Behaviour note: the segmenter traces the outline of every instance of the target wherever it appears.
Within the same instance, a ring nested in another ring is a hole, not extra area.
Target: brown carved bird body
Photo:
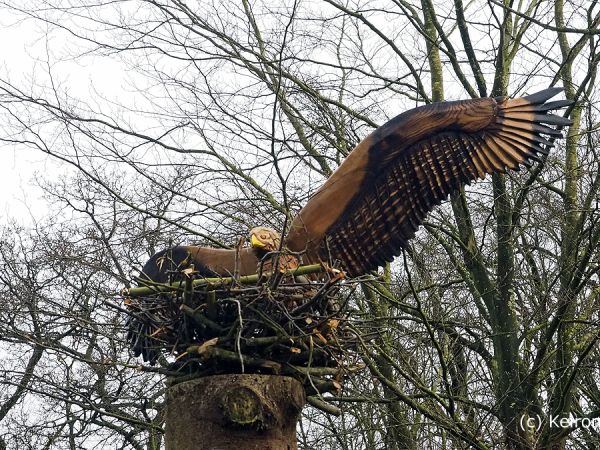
[[[512,99],[500,97],[436,103],[412,109],[397,116],[375,130],[355,147],[339,167],[314,194],[293,220],[282,247],[302,255],[304,263],[338,260],[342,269],[350,276],[357,276],[375,269],[400,254],[430,211],[462,186],[490,174],[530,164],[549,152],[553,139],[562,135],[561,127],[572,124],[569,119],[548,113],[572,104],[567,100],[548,101],[563,89],[550,88],[526,97]],[[183,261],[186,257],[207,274],[230,275],[236,270],[235,250],[189,247],[178,247],[176,260]],[[240,275],[256,273],[257,254],[280,249],[279,235],[271,230],[277,236],[265,239],[251,238],[252,247],[242,250],[238,266]],[[154,255],[143,269],[147,276],[154,281],[164,281],[164,270],[156,264],[160,259]],[[271,239],[270,247],[261,241]]]
[[[237,272],[240,275],[256,274],[259,262],[267,253],[278,251],[280,246],[280,234],[271,228],[263,227],[254,227],[249,234],[250,247],[244,247],[239,250],[233,249],[219,249],[210,247],[194,246],[176,246],[156,253],[147,261],[142,270],[140,276],[142,284],[147,280],[157,283],[165,283],[184,269],[193,267],[197,275],[208,277],[231,276]]]
[[[360,275],[374,269],[397,256],[413,236],[429,211],[462,186],[489,174],[518,168],[548,153],[552,145],[551,139],[561,136],[560,128],[571,123],[569,119],[548,113],[572,104],[569,100],[547,101],[563,90],[559,88],[551,88],[526,97],[511,99],[500,97],[436,103],[416,108],[399,115],[375,130],[358,144],[338,168],[317,191],[295,217],[284,242],[284,248],[304,255],[303,262],[339,260],[342,269],[352,276]],[[235,268],[235,250],[217,249],[206,247],[183,246],[175,248],[178,262],[188,256],[198,270],[205,268],[213,275],[231,275]],[[258,256],[280,248],[280,235],[272,229],[259,227],[252,230],[250,240],[252,247],[243,249],[240,255],[240,275],[255,273]],[[162,273],[145,268],[144,272],[156,282]],[[159,260],[158,253],[151,258],[146,266]]]

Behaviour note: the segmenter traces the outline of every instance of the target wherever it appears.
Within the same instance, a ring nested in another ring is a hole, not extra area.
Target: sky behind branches
[[[89,56],[73,57],[76,44],[72,36],[57,28],[42,27],[39,22],[25,18],[11,9],[0,7],[0,40],[3,44],[0,50],[0,74],[2,78],[21,86],[40,92],[42,86],[48,86],[50,78],[58,90],[65,90],[74,98],[90,99],[91,94],[107,99],[123,101],[128,94],[125,85],[123,68],[117,59],[108,57]],[[45,180],[51,181],[74,174],[73,169],[40,152],[23,147],[2,144],[0,156],[0,224],[13,220],[24,225],[30,225],[46,216],[51,210],[51,206],[42,198],[43,193],[37,184]]]

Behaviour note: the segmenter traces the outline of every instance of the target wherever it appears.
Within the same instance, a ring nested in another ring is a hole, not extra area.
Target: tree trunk
[[[167,450],[293,450],[297,449],[296,438],[296,424],[305,401],[305,395],[301,383],[293,378],[273,375],[253,375],[231,374],[200,378],[178,384],[167,390],[167,404],[165,422],[165,444]]]

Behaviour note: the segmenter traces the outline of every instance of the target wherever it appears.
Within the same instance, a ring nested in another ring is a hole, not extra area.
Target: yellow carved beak
[[[252,234],[250,238],[252,248],[264,248],[267,246],[262,242],[253,234]]]

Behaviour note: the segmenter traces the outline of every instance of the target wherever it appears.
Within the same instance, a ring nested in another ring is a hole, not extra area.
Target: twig
[[[241,307],[239,300],[232,299],[237,304],[239,326],[237,336],[236,335],[235,347],[238,353],[241,367],[241,372],[245,374],[244,362],[241,350],[240,342],[243,325],[243,321]]]
[[[337,416],[341,416],[341,409],[333,405],[322,400],[316,396],[308,396],[306,400],[312,406],[326,413],[331,414]]]
[[[236,280],[232,277],[210,278],[200,278],[193,281],[193,287],[206,286],[206,290],[213,290],[219,287],[231,285],[237,282],[241,284],[249,284],[258,282],[260,278],[258,274],[241,276]],[[179,291],[184,288],[184,281],[179,281],[171,284],[152,284],[152,286],[145,286],[133,288],[125,288],[120,291],[120,295],[127,297],[136,297],[154,294],[160,292]],[[313,265],[301,266],[295,269],[283,272],[284,276],[297,276],[322,272],[323,268],[319,263]],[[272,275],[269,271],[268,276]]]
[[[200,325],[202,325],[209,329],[212,332],[218,335],[224,334],[225,329],[202,314],[196,309],[192,309],[189,305],[182,304],[179,309],[185,314],[191,317]]]

